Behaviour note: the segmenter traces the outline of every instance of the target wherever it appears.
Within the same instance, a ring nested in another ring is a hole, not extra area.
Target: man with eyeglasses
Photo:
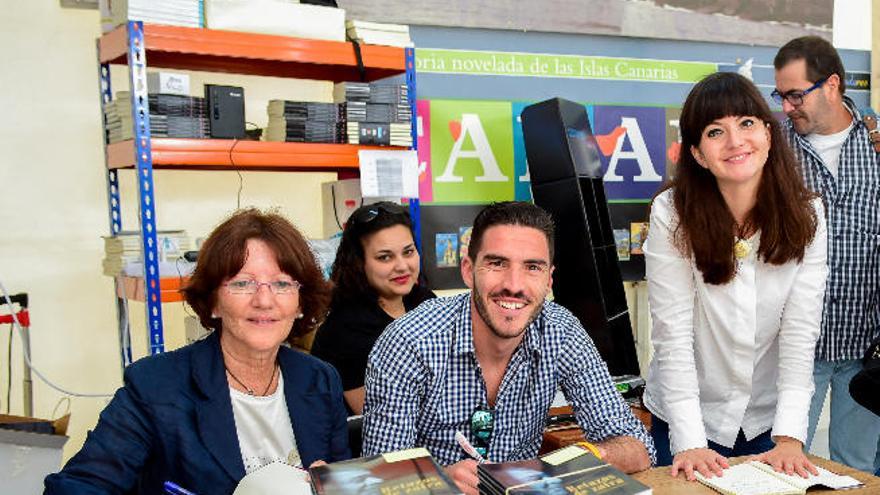
[[[573,407],[578,421],[598,455],[627,473],[647,469],[655,457],[654,445],[643,425],[637,420],[614,387],[607,368],[580,322],[567,310],[545,299],[552,286],[553,223],[549,213],[530,203],[506,202],[487,206],[475,219],[467,256],[461,260],[461,275],[472,292],[453,297],[427,301],[387,327],[371,352],[366,373],[366,400],[364,418],[364,456],[423,445],[442,464],[463,493],[477,494],[477,463],[455,439],[458,432],[470,441],[484,459],[497,462],[534,458],[538,453],[550,405],[559,387]]]
[[[816,36],[793,39],[780,49],[774,60],[776,89],[771,93],[774,100],[780,104],[788,117],[785,126],[790,143],[801,164],[806,186],[823,196],[829,231],[828,262],[830,268],[827,281],[821,334],[817,343],[814,370],[815,391],[811,405],[807,446],[811,443],[829,386],[831,390],[831,417],[829,439],[831,459],[871,473],[879,467],[878,444],[880,437],[880,419],[854,401],[848,391],[850,379],[862,368],[860,359],[873,338],[880,333],[880,155],[872,145],[870,131],[852,100],[845,96],[845,71],[838,54],[829,42]]]

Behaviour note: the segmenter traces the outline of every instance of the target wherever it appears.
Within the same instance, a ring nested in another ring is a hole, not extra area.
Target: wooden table
[[[718,493],[696,481],[690,482],[685,480],[682,473],[676,478],[672,478],[669,473],[669,466],[655,468],[631,475],[634,478],[649,486],[653,489],[653,495],[710,495]],[[811,462],[837,474],[851,476],[866,484],[862,487],[850,490],[835,490],[816,488],[808,490],[808,495],[822,494],[871,495],[880,494],[880,478],[829,460],[810,455]],[[731,464],[736,464],[748,459],[745,457],[731,459]]]

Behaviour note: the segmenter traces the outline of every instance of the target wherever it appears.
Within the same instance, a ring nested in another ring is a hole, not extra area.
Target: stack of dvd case
[[[335,103],[304,102],[281,100],[270,100],[267,109],[269,117],[268,125],[265,132],[266,141],[310,142],[317,143],[337,143],[344,142],[344,134],[342,122],[340,118],[340,106]]]
[[[393,82],[380,81],[371,83],[345,82],[337,83],[334,88],[334,99],[342,105],[342,115],[345,121],[346,141],[351,144],[387,145],[412,147],[411,123],[412,113],[408,101],[407,85]]]
[[[148,94],[150,127],[151,137],[188,138],[200,139],[209,137],[209,124],[207,118],[207,108],[204,98],[188,96],[161,94]],[[104,105],[105,126],[107,142],[112,143],[132,139],[134,135],[134,126],[131,114],[130,97],[127,91],[117,92],[116,98]]]

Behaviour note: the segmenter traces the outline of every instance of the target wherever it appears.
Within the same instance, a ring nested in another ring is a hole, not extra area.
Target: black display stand
[[[592,133],[584,105],[556,98],[526,107],[522,113],[523,131],[534,202],[551,213],[556,227],[553,285],[554,300],[577,316],[592,338],[612,375],[640,374],[636,352],[602,177],[602,169],[595,139]]]

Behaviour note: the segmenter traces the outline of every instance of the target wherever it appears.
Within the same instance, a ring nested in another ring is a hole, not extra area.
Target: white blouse
[[[274,462],[283,462],[297,467],[301,464],[284,392],[283,374],[279,373],[278,385],[275,392],[268,396],[251,396],[230,387],[230,394],[237,436],[246,473],[250,473]]]
[[[707,447],[707,440],[732,448],[740,428],[749,441],[771,428],[773,436],[786,436],[806,441],[809,407],[814,388],[812,376],[815,344],[819,335],[827,268],[827,232],[822,202],[817,199],[812,203],[819,220],[815,237],[806,250],[803,262],[791,261],[783,265],[770,265],[757,258],[760,232],[748,240],[753,247],[747,257],[739,261],[734,279],[725,285],[706,285],[692,257],[686,257],[673,245],[672,236],[678,224],[670,189],[656,198],[652,207],[648,237],[644,247],[651,313],[654,356],[649,369],[644,400],[646,407],[670,425],[670,444],[673,455],[684,450]]]

